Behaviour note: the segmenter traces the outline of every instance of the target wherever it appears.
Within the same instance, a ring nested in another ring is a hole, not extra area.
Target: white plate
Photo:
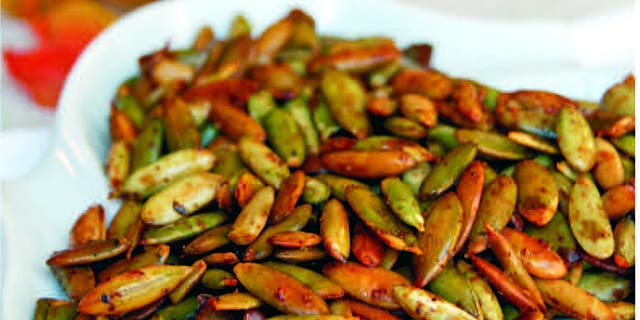
[[[65,297],[44,263],[52,251],[67,247],[68,232],[75,218],[90,204],[99,202],[106,205],[109,220],[114,213],[115,203],[106,200],[108,189],[102,169],[108,145],[108,117],[109,103],[119,83],[137,72],[137,57],[169,43],[175,47],[187,46],[203,23],[212,25],[217,34],[224,35],[231,19],[236,13],[244,13],[259,31],[294,7],[293,1],[220,0],[160,1],[127,15],[103,33],[87,48],[74,67],[61,97],[53,145],[40,168],[23,180],[4,183],[2,249],[2,319],[31,319],[36,299],[40,297]],[[592,38],[585,42],[581,23],[533,23],[495,22],[462,18],[429,11],[409,4],[389,1],[371,1],[365,5],[360,1],[329,0],[325,1],[305,1],[298,5],[314,16],[320,32],[344,36],[380,34],[395,37],[400,45],[421,41],[431,42],[435,45],[434,65],[452,75],[471,77],[504,89],[524,87],[550,89],[573,97],[597,99],[609,84],[620,80],[632,67],[632,51],[626,51],[626,43],[614,43],[604,35],[593,33]],[[601,59],[583,54],[591,43],[609,43],[616,53]]]

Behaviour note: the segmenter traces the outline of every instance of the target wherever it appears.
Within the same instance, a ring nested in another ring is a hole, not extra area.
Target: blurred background
[[[2,55],[0,97],[0,180],[18,178],[37,165],[47,148],[54,125],[57,100],[65,78],[82,49],[101,31],[123,14],[150,1],[140,0],[1,0],[2,7],[0,28]],[[406,4],[438,11],[465,19],[475,19],[495,21],[566,23],[587,31],[576,41],[589,42],[588,33],[633,28],[633,0],[488,0],[478,1],[456,0],[395,0]],[[601,52],[587,55],[606,58],[611,52],[633,48],[633,40],[621,48],[619,40],[613,48],[606,43],[588,48],[600,48]],[[618,35],[612,34],[612,39]]]

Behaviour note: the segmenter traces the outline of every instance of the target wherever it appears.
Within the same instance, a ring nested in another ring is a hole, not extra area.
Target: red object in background
[[[86,0],[71,0],[61,2],[44,14],[27,20],[38,40],[38,46],[28,50],[4,50],[3,55],[9,73],[24,86],[31,98],[44,107],[55,107],[64,81],[74,62],[85,46],[117,16],[94,1]]]

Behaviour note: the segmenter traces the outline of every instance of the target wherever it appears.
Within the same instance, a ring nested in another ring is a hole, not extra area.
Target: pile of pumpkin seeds
[[[607,90],[600,102],[574,100],[546,91],[503,92],[477,82],[444,74],[430,66],[431,46],[419,43],[400,50],[390,37],[348,39],[317,35],[313,18],[299,10],[294,10],[252,39],[250,24],[241,16],[236,17],[225,40],[208,27],[202,27],[190,49],[176,50],[166,47],[140,58],[140,74],[123,83],[115,93],[110,118],[111,143],[107,171],[113,197],[121,198],[123,204],[107,226],[101,205],[90,206],[72,226],[68,249],[56,252],[46,261],[70,300],[39,299],[33,319],[407,319],[539,319],[562,317],[589,319],[634,319],[635,211],[635,81],[632,75]]]

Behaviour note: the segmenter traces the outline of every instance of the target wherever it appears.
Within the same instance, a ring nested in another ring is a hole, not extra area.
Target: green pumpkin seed
[[[428,283],[428,289],[432,292],[440,296],[447,301],[460,307],[476,317],[481,317],[482,313],[480,303],[476,295],[470,286],[464,275],[451,264],[447,264],[443,269],[441,273]]]
[[[268,141],[278,155],[286,162],[289,167],[298,167],[303,164],[306,156],[306,148],[304,138],[294,117],[288,112],[282,109],[274,108],[263,118],[264,127],[267,133],[267,137]]]
[[[390,248],[386,248],[378,266],[380,268],[391,270],[393,268],[397,261],[400,253],[400,251]]]
[[[422,162],[417,164],[415,168],[405,171],[402,175],[402,180],[410,189],[414,195],[418,194],[420,186],[427,175],[428,175],[432,168],[430,164],[426,162]]]
[[[202,145],[195,121],[187,104],[183,101],[179,99],[175,99],[171,103],[165,104],[163,120],[166,130],[164,131],[168,148],[169,148],[170,152],[185,149],[199,148]]]
[[[325,140],[332,136],[332,135],[340,130],[340,127],[331,114],[328,105],[324,101],[320,101],[316,107],[313,111],[313,118],[315,125],[319,132],[321,140]]]
[[[275,153],[265,145],[259,141],[246,136],[238,140],[238,147],[239,153],[244,163],[258,176],[269,185],[277,189],[279,188],[281,183],[288,177],[290,173],[285,162]]]
[[[262,123],[263,118],[268,114],[275,108],[277,108],[277,106],[270,91],[266,90],[262,90],[255,93],[250,96],[247,102],[247,110],[250,116],[260,123]]]
[[[568,178],[563,174],[550,167],[549,172],[554,179],[556,185],[558,189],[558,195],[559,201],[558,210],[563,214],[568,213],[569,203],[569,196],[571,192],[573,185],[573,181]]]
[[[350,186],[368,187],[364,184],[356,180],[336,175],[328,174],[318,174],[315,178],[323,182],[328,185],[331,189],[331,194],[338,199],[342,201],[346,201],[345,193],[347,188]]]
[[[313,123],[311,112],[305,100],[299,98],[288,101],[283,108],[290,113],[295,120],[303,136],[306,147],[309,154],[317,154],[319,150],[320,144],[318,133]]]
[[[627,268],[635,265],[635,222],[627,217],[623,217],[617,224],[614,231],[615,250],[614,261],[618,266]]]
[[[126,236],[127,232],[131,226],[135,223],[138,218],[141,207],[142,207],[140,203],[132,200],[128,200],[123,202],[120,208],[112,220],[107,231],[107,238],[113,238],[122,237]]]
[[[134,171],[127,179],[121,188],[121,192],[134,195],[140,197],[146,197],[179,178],[186,176],[193,173],[209,171],[214,166],[215,156],[211,151],[204,149],[200,150],[196,149],[184,149],[166,155],[154,162],[146,165]]]
[[[529,148],[550,154],[556,154],[560,151],[552,144],[543,138],[529,133],[517,131],[512,131],[508,133],[508,138],[513,141],[519,144]]]
[[[150,245],[175,242],[196,236],[223,223],[227,218],[226,214],[219,212],[215,212],[213,213],[204,213],[191,216],[163,226],[150,228],[144,233],[141,241],[145,245]]]
[[[504,135],[493,132],[488,132],[477,130],[457,129],[455,133],[456,139],[461,143],[468,143],[477,147],[479,153],[486,156],[499,159],[516,160],[527,158],[529,154],[524,147],[512,141]]]
[[[126,95],[120,97],[116,99],[115,104],[118,110],[122,111],[126,115],[127,115],[135,125],[139,128],[141,127],[145,119],[145,112],[142,108],[134,96]]]
[[[347,302],[346,300],[342,299],[332,301],[329,305],[330,311],[332,315],[351,316],[353,316],[350,306]]]
[[[129,146],[124,140],[113,142],[110,148],[107,161],[107,177],[112,188],[117,191],[130,173],[130,166],[131,150]]]
[[[517,186],[514,180],[510,177],[500,175],[484,188],[480,203],[474,224],[471,231],[469,250],[472,252],[478,252],[483,250],[486,246],[486,231],[483,224],[486,223],[495,230],[502,230],[506,225],[510,219],[516,206],[517,194]]]
[[[386,119],[383,124],[386,129],[393,135],[409,139],[419,140],[427,136],[427,130],[419,123],[413,120],[406,118],[397,116],[393,116]]]
[[[452,256],[456,244],[462,228],[462,222],[463,210],[459,199],[455,193],[449,192],[439,197],[433,204],[426,213],[425,226],[425,231],[418,233],[418,245],[424,254],[413,256],[413,264],[415,275],[414,285],[418,287],[423,287],[439,274]]]
[[[207,269],[204,273],[200,280],[200,284],[201,284],[207,288],[215,290],[224,288],[229,287],[234,287],[237,285],[237,281],[236,277],[232,274],[226,271],[219,269]]]
[[[177,304],[168,306],[161,309],[153,316],[152,320],[186,320],[195,317],[196,312],[198,305],[196,296],[194,296],[183,300]]]
[[[331,194],[331,188],[326,184],[320,180],[312,177],[306,176],[305,179],[305,185],[303,191],[302,197],[304,201],[313,205],[317,205],[327,200]]]
[[[462,172],[475,157],[477,148],[469,144],[463,144],[450,151],[441,161],[436,164],[421,184],[418,195],[420,199],[434,198],[445,191],[452,186],[455,181]]]
[[[317,294],[326,299],[334,299],[342,297],[344,294],[344,290],[339,286],[321,274],[315,272],[308,269],[289,264],[274,262],[266,262],[264,265],[289,275],[290,276],[308,286]]]
[[[306,225],[310,218],[312,209],[310,205],[306,204],[298,207],[290,214],[281,221],[279,223],[266,227],[254,241],[249,244],[244,254],[243,261],[253,261],[263,259],[270,255],[273,251],[273,246],[268,243],[268,239],[275,234],[285,231],[299,231]]]
[[[180,303],[189,292],[200,280],[204,274],[207,268],[206,263],[202,260],[197,260],[192,266],[193,270],[187,275],[183,281],[168,294],[170,301],[174,304]]]
[[[401,219],[405,223],[414,227],[419,231],[424,231],[424,221],[420,207],[409,186],[405,184],[397,177],[383,179],[380,185],[381,191],[385,198],[386,203],[396,216]]]
[[[238,180],[239,176],[247,170],[244,165],[240,156],[236,148],[220,148],[214,152],[216,157],[216,161],[215,165],[211,171],[224,177],[229,183],[231,187],[235,188],[236,184]]]
[[[636,308],[634,303],[621,301],[619,302],[613,302],[607,303],[607,305],[614,315],[614,319],[619,320],[626,320],[635,319],[635,312]]]
[[[365,91],[361,84],[346,73],[328,68],[323,74],[321,82],[322,93],[327,100],[330,113],[341,127],[356,137],[361,138],[368,136],[371,130],[369,122],[366,115],[366,96]]]
[[[567,222],[565,217],[561,214],[555,214],[553,217],[545,226],[537,227],[528,224],[525,228],[525,233],[533,237],[541,239],[548,243],[554,251],[568,253],[576,251],[576,243],[568,223]]]
[[[456,148],[459,144],[459,143],[455,136],[456,129],[455,127],[442,124],[438,124],[433,128],[428,131],[427,138],[434,141],[438,142],[448,150]]]
[[[207,147],[217,136],[218,135],[218,131],[213,124],[209,123],[205,123],[199,130],[200,136],[200,146],[203,148]]]
[[[462,260],[459,260],[456,265],[457,268],[462,274],[467,281],[469,286],[477,298],[479,303],[481,313],[486,320],[503,320],[503,313],[501,307],[497,298],[490,286],[473,268],[471,265]]]
[[[602,98],[601,103],[602,110],[606,110],[621,116],[635,116],[635,79],[629,81],[633,77],[629,77],[622,82],[616,84],[609,88]]]
[[[589,171],[594,164],[596,159],[596,151],[593,133],[588,123],[582,114],[578,110],[571,108],[563,108],[559,111],[556,126],[557,138],[560,151],[570,165],[577,170],[581,172]]]
[[[625,183],[629,183],[629,179],[635,178],[635,165],[633,161],[629,159],[625,158],[621,158],[625,173]]]
[[[609,273],[599,272],[585,272],[580,279],[578,286],[581,288],[597,297],[600,301],[607,302],[621,301],[626,299],[631,292],[632,288],[632,284],[630,280]]]
[[[413,232],[396,217],[391,213],[382,200],[374,193],[367,188],[355,186],[351,186],[346,189],[345,194],[347,200],[352,209],[371,231],[381,239],[387,245],[397,250],[406,250],[416,253],[421,251],[416,246],[417,240]]]
[[[620,137],[611,139],[611,142],[619,149],[628,155],[635,157],[635,135],[625,135]]]

